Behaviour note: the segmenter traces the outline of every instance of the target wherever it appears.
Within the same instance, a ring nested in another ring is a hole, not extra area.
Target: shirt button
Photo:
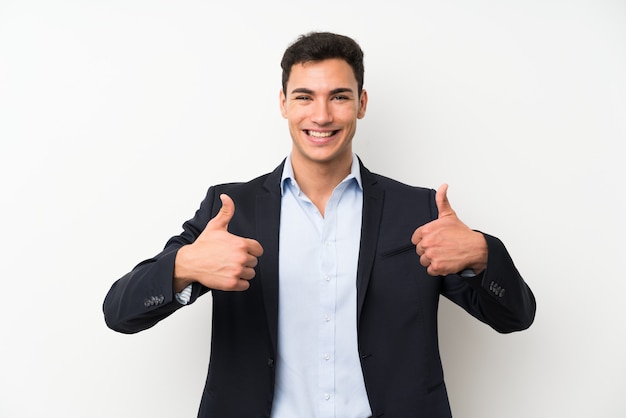
[[[327,362],[330,358],[330,355],[329,354],[325,354],[324,357],[324,358]]]
[[[324,319],[326,322],[330,322],[331,321],[331,317],[327,315],[327,316],[324,317]]]
[[[330,277],[331,276],[328,275],[324,276],[324,280],[328,282],[329,280],[330,282]]]
[[[329,400],[330,399],[330,395],[328,394],[324,394],[324,398],[325,400]]]

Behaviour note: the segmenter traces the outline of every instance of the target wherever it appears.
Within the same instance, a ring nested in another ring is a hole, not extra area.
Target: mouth
[[[327,131],[323,131],[311,130],[305,129],[304,131],[306,135],[314,139],[323,140],[327,139],[335,135],[340,131],[338,130]]]

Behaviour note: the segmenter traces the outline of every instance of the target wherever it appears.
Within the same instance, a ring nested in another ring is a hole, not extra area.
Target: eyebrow
[[[337,88],[330,91],[330,95],[334,95],[336,94],[350,92],[348,93],[353,93],[353,90],[350,88],[340,87],[342,88]],[[293,90],[292,89],[291,94],[303,93],[301,94],[313,94],[315,93],[311,90],[307,88],[297,88]]]

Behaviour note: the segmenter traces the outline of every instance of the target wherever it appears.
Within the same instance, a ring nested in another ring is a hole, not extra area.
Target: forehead
[[[329,59],[320,61],[311,61],[295,64],[292,66],[289,78],[287,82],[287,91],[297,88],[306,88],[318,90],[327,89],[334,89],[340,87],[356,89],[358,84],[352,68],[345,60],[339,59]]]

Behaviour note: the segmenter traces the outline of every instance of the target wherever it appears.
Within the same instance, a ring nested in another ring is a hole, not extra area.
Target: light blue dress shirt
[[[285,162],[281,184],[281,209],[279,263],[279,299],[278,352],[276,364],[276,386],[271,418],[363,418],[371,415],[358,353],[356,321],[357,306],[356,279],[360,240],[363,196],[358,160],[354,155],[351,172],[334,190],[322,215],[297,185],[289,157]]]

